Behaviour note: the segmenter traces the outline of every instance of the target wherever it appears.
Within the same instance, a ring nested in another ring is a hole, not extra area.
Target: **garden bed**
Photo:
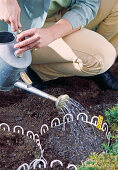
[[[57,159],[63,162],[64,167],[66,168],[70,162],[76,164],[86,160],[86,159],[91,152],[97,152],[99,153],[103,151],[101,148],[101,144],[106,141],[107,143],[106,133],[101,131],[90,125],[83,124],[85,131],[80,130],[80,135],[81,149],[78,145],[78,141],[76,137],[77,131],[76,123],[72,124],[68,124],[65,131],[62,131],[63,127],[59,126],[60,127],[50,128],[45,134],[41,135],[40,132],[41,127],[44,123],[50,127],[51,121],[56,117],[60,118],[61,122],[63,119],[63,115],[59,115],[55,106],[55,103],[42,98],[35,95],[26,93],[20,89],[15,88],[9,92],[0,92],[0,123],[7,123],[10,127],[10,132],[0,130],[0,170],[13,170],[17,169],[20,165],[24,163],[28,163],[28,164],[41,155],[40,150],[37,150],[37,146],[35,142],[27,137],[13,132],[14,126],[18,125],[23,127],[25,135],[29,130],[37,134],[39,134],[41,142],[42,147],[44,150],[44,156],[48,163],[48,169],[50,169],[50,165],[51,161]],[[104,91],[100,90],[98,86],[91,80],[83,78],[77,77],[71,77],[67,78],[61,78],[57,80],[53,81],[49,83],[49,88],[44,91],[57,97],[63,94],[68,94],[72,98],[80,102],[89,112],[89,120],[94,116],[104,115],[104,110],[112,107],[118,100],[118,91]],[[114,75],[118,76],[118,72],[117,70],[118,64],[116,63],[111,69]],[[71,130],[71,126],[75,127],[76,130],[73,133]],[[65,169],[63,168],[59,167],[55,169]]]

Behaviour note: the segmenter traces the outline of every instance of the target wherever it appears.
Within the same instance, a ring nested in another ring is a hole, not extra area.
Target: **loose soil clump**
[[[32,140],[25,136],[23,136],[19,134],[9,132],[1,130],[0,131],[0,165],[0,169],[3,170],[9,169],[10,170],[15,170],[22,164],[26,162],[29,163],[33,160],[40,156],[40,151],[36,144]]]

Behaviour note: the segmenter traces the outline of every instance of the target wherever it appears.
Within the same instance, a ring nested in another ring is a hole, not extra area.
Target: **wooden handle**
[[[17,33],[19,34],[23,31],[22,28],[18,28]]]
[[[17,32],[19,35],[22,31],[22,28],[18,28]],[[22,58],[23,57],[23,53],[17,55],[18,58]],[[25,39],[24,37],[21,41],[25,40]]]

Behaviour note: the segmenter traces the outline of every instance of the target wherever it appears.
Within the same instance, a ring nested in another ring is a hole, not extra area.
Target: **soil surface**
[[[21,164],[25,163],[29,164],[35,159],[39,159],[41,154],[39,149],[36,144],[33,140],[26,136],[26,132],[30,130],[31,131],[40,136],[41,145],[44,150],[44,158],[48,161],[47,169],[51,170],[50,163],[54,160],[60,160],[63,164],[63,169],[59,164],[55,163],[54,167],[51,169],[60,169],[65,170],[69,163],[76,164],[86,160],[86,159],[91,152],[102,152],[101,144],[107,140],[105,132],[100,131],[93,126],[82,122],[78,123],[76,119],[72,122],[66,124],[65,131],[63,124],[62,124],[51,129],[51,121],[57,116],[63,123],[63,114],[59,114],[53,102],[40,97],[33,94],[26,93],[20,89],[15,88],[9,92],[0,92],[0,123],[4,123],[8,124],[10,128],[10,133],[6,130],[0,129],[0,170],[16,170]],[[71,77],[67,78],[62,78],[52,81],[48,83],[48,89],[44,90],[46,92],[57,97],[63,94],[68,94],[72,98],[82,104],[89,112],[88,116],[90,120],[93,116],[104,115],[104,110],[112,107],[118,100],[118,91],[113,91],[109,90],[105,91],[100,89],[94,81],[87,78],[77,77]],[[25,136],[19,133],[13,133],[13,128],[17,125],[22,126],[24,130]],[[111,69],[113,74],[118,77],[118,63],[115,63]],[[41,125],[46,124],[49,128],[49,130],[41,135]]]

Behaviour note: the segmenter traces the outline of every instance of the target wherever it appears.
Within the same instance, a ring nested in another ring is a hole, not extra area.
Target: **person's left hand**
[[[26,51],[30,49],[36,48],[40,48],[46,46],[54,40],[52,39],[54,39],[52,34],[50,30],[47,28],[41,28],[43,29],[36,28],[32,28],[34,29],[31,29],[24,31],[18,35],[17,36],[17,42],[19,43],[15,44],[14,48],[18,48],[20,49],[16,50],[16,54],[19,54]],[[22,41],[22,39],[24,39],[25,37],[26,39]]]

